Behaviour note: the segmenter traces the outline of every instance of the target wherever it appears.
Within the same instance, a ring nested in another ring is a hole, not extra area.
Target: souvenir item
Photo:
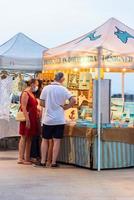
[[[68,87],[68,88],[73,89],[78,89],[79,87],[79,74],[69,74]]]
[[[91,120],[92,122],[92,110],[87,106],[82,106],[80,112],[80,118],[84,120]]]
[[[76,121],[78,118],[78,112],[77,108],[71,108],[65,111],[65,113],[66,121]]]
[[[84,103],[88,104],[89,103],[88,96],[88,92],[85,92],[81,91],[79,97],[78,96],[78,101],[80,103],[78,103],[80,107],[83,103],[86,104]]]
[[[9,119],[10,107],[11,101],[10,94],[11,96],[12,86],[12,77],[8,76],[2,79],[1,77],[0,82],[0,119],[10,120]]]
[[[90,80],[92,80],[92,75],[88,72],[80,72],[79,86],[79,89],[84,90],[89,90],[90,84]]]

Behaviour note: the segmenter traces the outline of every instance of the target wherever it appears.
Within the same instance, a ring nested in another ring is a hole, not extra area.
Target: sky
[[[0,35],[0,45],[6,41],[19,32],[22,32],[34,40],[47,47],[50,48],[69,41],[78,37],[90,31],[99,26],[113,16],[127,25],[134,29],[134,14],[133,10],[134,6],[134,0],[129,0],[125,1],[121,0],[0,0],[0,20],[1,18],[0,27],[1,28]],[[125,79],[127,79],[126,90],[130,90],[134,90],[133,88],[131,89],[132,81],[134,81],[134,75],[130,75]],[[115,76],[117,77],[112,79],[117,84],[119,84],[119,77]],[[120,91],[120,87],[112,87],[112,91]]]

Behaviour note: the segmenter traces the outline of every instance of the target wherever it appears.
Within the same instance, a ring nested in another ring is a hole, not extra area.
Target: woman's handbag
[[[24,113],[21,111],[19,110],[21,109],[19,109],[16,116],[16,121],[25,122],[26,120]]]
[[[24,114],[20,109],[21,109],[21,106],[20,106],[16,116],[16,121],[25,122],[26,122],[26,118]],[[30,95],[28,92],[26,93],[29,95]]]

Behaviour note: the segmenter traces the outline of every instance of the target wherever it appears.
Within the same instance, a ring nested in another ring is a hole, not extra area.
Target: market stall
[[[110,97],[111,85],[111,81],[104,78],[105,72],[122,73],[129,73],[133,72],[134,66],[134,31],[117,20],[112,18],[98,28],[72,41],[49,50],[44,53],[44,72],[39,76],[46,77],[53,76],[58,71],[63,71],[66,77],[65,86],[73,93],[77,100],[77,103],[75,107],[66,113],[67,124],[72,130],[70,134],[65,135],[59,161],[78,165],[95,169],[118,168],[134,166],[134,139],[132,135],[134,130],[133,124],[133,112],[128,121],[126,115],[124,108],[124,98],[120,106],[113,98],[112,101]],[[85,127],[87,128],[86,132],[91,133],[92,139],[88,136],[91,134],[85,134]],[[118,108],[123,108],[119,115]],[[123,133],[118,135],[118,128]],[[131,144],[129,139],[125,140],[126,136],[131,139]],[[110,141],[108,138],[109,134],[111,134]],[[81,128],[81,134],[77,134]],[[49,81],[44,84],[50,83]]]
[[[18,124],[15,120],[15,117],[19,107],[19,98],[21,93],[25,86],[25,80],[27,80],[34,76],[35,72],[38,72],[42,70],[42,52],[48,49],[39,44],[28,37],[22,33],[19,33],[13,37],[2,45],[0,47],[0,138],[18,136]]]
[[[22,33],[18,33],[9,40],[0,46],[0,70],[4,69],[5,70],[23,71],[32,73],[33,72],[42,70],[42,52],[48,50],[47,48],[41,45],[34,41],[30,38],[26,36],[26,35]]]

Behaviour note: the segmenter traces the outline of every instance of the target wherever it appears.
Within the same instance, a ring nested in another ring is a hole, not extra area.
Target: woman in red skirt
[[[28,85],[26,89],[23,92],[20,99],[20,107],[23,112],[25,116],[26,120],[25,122],[20,122],[20,128],[19,133],[21,136],[19,144],[19,153],[18,164],[31,164],[30,159],[30,154],[31,146],[32,136],[36,136],[34,135],[38,134],[38,122],[39,114],[37,108],[38,103],[33,93],[34,92],[38,90],[38,82],[36,79],[32,79],[28,82],[27,86]]]

